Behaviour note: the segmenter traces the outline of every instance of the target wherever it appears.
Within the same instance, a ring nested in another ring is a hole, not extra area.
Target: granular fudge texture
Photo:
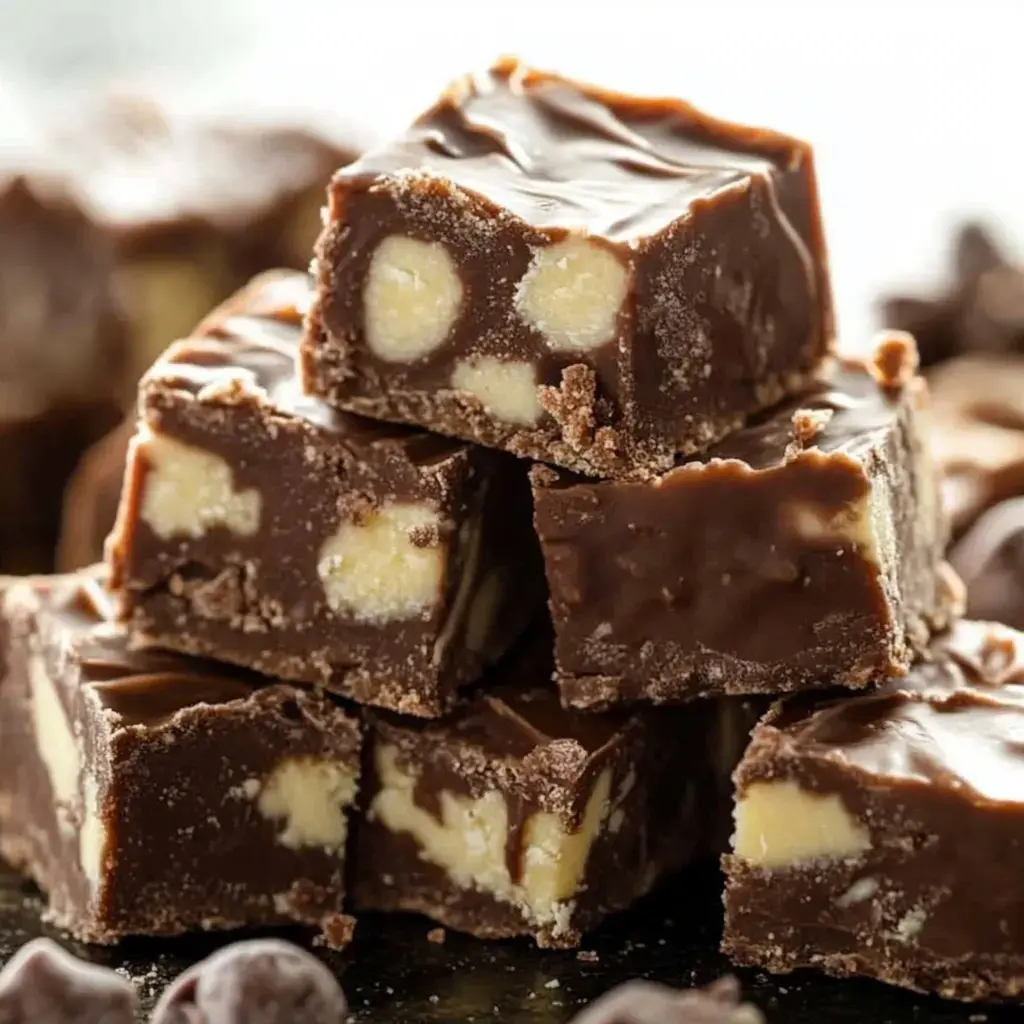
[[[810,965],[839,976],[863,974],[894,984],[959,999],[1019,998],[1024,992],[1024,889],[1019,868],[1024,797],[1024,636],[1004,626],[965,620],[955,625],[906,676],[865,695],[799,696],[782,701],[762,720],[735,775],[737,799],[733,852],[727,859],[725,950],[737,962],[780,972]]]
[[[550,684],[550,639],[544,630],[511,655],[489,680],[485,692],[460,704],[448,720],[417,723],[380,712],[370,713],[363,815],[355,833],[353,893],[357,909],[418,911],[449,927],[487,939],[531,934],[541,946],[572,946],[611,913],[629,906],[667,873],[694,858],[721,849],[729,806],[727,777],[741,752],[755,716],[740,700],[706,701],[681,709],[582,715],[565,712]]]
[[[113,603],[99,569],[78,574],[5,581],[0,621],[3,674],[0,678],[0,856],[32,878],[47,895],[49,920],[81,940],[110,944],[125,936],[301,922],[315,926],[341,907],[349,806],[355,801],[360,767],[360,727],[355,719],[322,695],[211,662],[166,653],[130,651],[125,630],[113,620]]]
[[[670,468],[677,453],[701,450],[737,426],[745,416],[783,397],[821,358],[833,335],[831,293],[810,147],[787,136],[712,119],[679,100],[634,98],[588,86],[505,59],[484,73],[461,78],[402,136],[337,173],[330,187],[327,224],[317,246],[318,294],[302,355],[308,389],[354,412],[418,425],[597,476],[643,475]]]
[[[416,715],[437,716],[517,637],[540,602],[543,576],[531,521],[527,469],[511,456],[416,430],[357,418],[301,393],[294,360],[312,285],[302,273],[280,272],[262,276],[203,322],[191,338],[172,346],[140,384],[139,427],[131,445],[118,524],[109,544],[116,590],[137,642],[218,658],[276,676],[319,685],[356,700]]]
[[[653,481],[591,481],[540,466],[532,470],[536,525],[544,555],[556,636],[557,680],[567,705],[593,708],[638,699],[663,703],[714,693],[773,693],[834,685],[863,687],[904,670],[951,613],[952,596],[940,568],[946,536],[936,477],[918,426],[925,395],[922,380],[913,376],[913,349],[905,337],[884,339],[871,365],[838,361],[796,398],[749,423],[701,457],[688,460]]]

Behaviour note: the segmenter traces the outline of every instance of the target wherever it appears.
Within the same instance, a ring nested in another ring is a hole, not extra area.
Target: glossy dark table
[[[567,1024],[578,1008],[619,982],[641,976],[680,986],[705,984],[729,969],[717,950],[720,880],[713,865],[704,865],[687,872],[594,935],[585,947],[590,956],[581,960],[575,951],[540,951],[527,942],[482,943],[449,932],[443,946],[426,939],[432,925],[423,918],[370,916],[360,921],[355,942],[346,952],[321,954],[340,976],[351,1006],[353,1024]],[[895,990],[873,982],[838,982],[807,972],[775,978],[755,972],[739,972],[747,995],[764,1010],[770,1024],[1005,1024],[1023,1019],[1021,1007],[962,1006]],[[51,934],[79,956],[113,967],[136,982],[146,1011],[168,979],[227,940],[222,936],[200,936],[177,940],[138,940],[112,950],[67,942],[40,923],[40,901],[33,891],[0,867],[0,961],[5,961],[19,945],[40,934]],[[286,936],[302,943],[310,937],[298,932]]]

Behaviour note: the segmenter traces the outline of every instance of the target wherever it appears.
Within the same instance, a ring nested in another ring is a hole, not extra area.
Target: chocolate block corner
[[[413,424],[595,476],[647,475],[670,468],[678,452],[700,451],[736,427],[744,417],[784,397],[811,371],[833,339],[833,307],[810,147],[782,135],[717,121],[680,102],[625,97],[506,61],[459,82],[399,138],[336,174],[331,185],[328,224],[318,244],[318,298],[302,350],[308,389],[356,413]]]
[[[809,965],[837,976],[863,975],[904,987],[966,1001],[1021,997],[1024,972],[1024,891],[1017,866],[1021,816],[1021,731],[1024,726],[1024,636],[1006,626],[963,620],[935,642],[927,659],[870,694],[801,695],[784,700],[762,720],[735,775],[737,798],[732,853],[724,860],[727,875],[724,949],[735,962],[784,973]]]
[[[356,701],[429,717],[445,713],[460,687],[471,683],[522,631],[541,598],[542,574],[530,521],[527,470],[510,456],[415,430],[353,417],[301,392],[294,359],[312,286],[302,273],[264,274],[202,323],[192,337],[171,347],[140,384],[140,423],[130,448],[119,518],[110,545],[115,587],[137,642],[212,657],[279,677],[319,685]]]

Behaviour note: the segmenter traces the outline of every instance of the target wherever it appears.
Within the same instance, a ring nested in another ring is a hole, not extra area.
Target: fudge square
[[[946,535],[936,480],[919,433],[918,414],[926,393],[913,373],[914,349],[903,336],[880,340],[872,365],[837,360],[801,395],[757,419],[699,457],[652,481],[590,481],[542,466],[532,470],[536,526],[545,560],[556,637],[557,677],[566,704],[590,708],[636,698],[661,703],[712,693],[786,692],[818,685],[861,687],[907,669],[913,654],[948,617],[952,594],[939,570]]]
[[[759,725],[735,776],[737,795],[733,852],[727,859],[725,949],[736,961],[782,972],[809,965],[837,975],[865,974],[890,983],[965,1000],[1021,996],[1024,991],[1024,889],[1020,869],[1024,803],[1024,635],[1002,625],[963,620],[934,644],[928,659],[874,693],[852,696],[795,696],[779,703]]]
[[[334,923],[341,907],[348,814],[356,795],[360,766],[361,729],[357,721],[323,695],[214,663],[170,653],[131,651],[124,628],[113,619],[113,603],[100,569],[76,574],[5,581],[2,600],[3,674],[0,678],[0,854],[45,890],[51,921],[83,941],[111,943],[131,934],[171,934],[190,930],[300,923]]]
[[[337,172],[330,187],[327,224],[317,246],[318,292],[302,354],[308,389],[355,412],[422,426],[595,476],[622,476],[669,469],[677,452],[699,451],[737,426],[744,416],[780,399],[822,356],[833,335],[831,294],[811,149],[793,138],[712,119],[680,101],[628,97],[527,68],[508,58],[482,74],[461,79],[399,139]]]
[[[728,835],[729,773],[741,754],[756,716],[739,699],[699,702],[686,708],[619,711],[584,716],[564,711],[550,682],[550,635],[516,651],[490,676],[488,691],[463,700],[452,716],[442,721],[405,720],[386,712],[370,711],[362,815],[354,829],[352,892],[358,909],[417,911],[451,928],[487,939],[531,934],[542,947],[572,946],[609,914],[629,906],[667,873],[693,858],[723,849]]]
[[[511,456],[399,426],[379,424],[336,411],[300,391],[295,358],[312,283],[299,273],[273,272],[258,278],[202,324],[193,338],[172,346],[140,383],[139,426],[130,450],[118,520],[108,546],[115,587],[137,642],[216,658],[278,677],[316,684],[359,701],[418,715],[438,715],[523,628],[540,600],[543,577],[530,520],[530,494],[525,468]]]

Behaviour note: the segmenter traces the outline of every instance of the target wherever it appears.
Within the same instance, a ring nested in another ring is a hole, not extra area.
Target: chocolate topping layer
[[[109,944],[131,935],[301,922],[313,925],[337,917],[342,896],[346,815],[356,793],[361,737],[358,723],[329,698],[218,663],[163,652],[131,650],[127,633],[114,619],[114,600],[105,587],[103,568],[71,575],[3,581],[3,675],[0,679],[0,855],[37,882],[47,895],[50,919],[82,940]]]
[[[401,139],[367,154],[336,174],[334,183],[352,182],[363,189],[380,176],[415,171],[451,181],[538,228],[585,232],[619,244],[658,234],[679,217],[680,211],[754,175],[767,179],[809,157],[809,149],[780,134],[719,121],[678,100],[637,98],[577,83],[558,75],[526,68],[508,59],[485,71],[458,79],[435,105],[421,115]],[[802,230],[776,202],[769,202],[764,216],[779,220],[782,231],[803,266],[809,289],[817,288],[816,268]]]

